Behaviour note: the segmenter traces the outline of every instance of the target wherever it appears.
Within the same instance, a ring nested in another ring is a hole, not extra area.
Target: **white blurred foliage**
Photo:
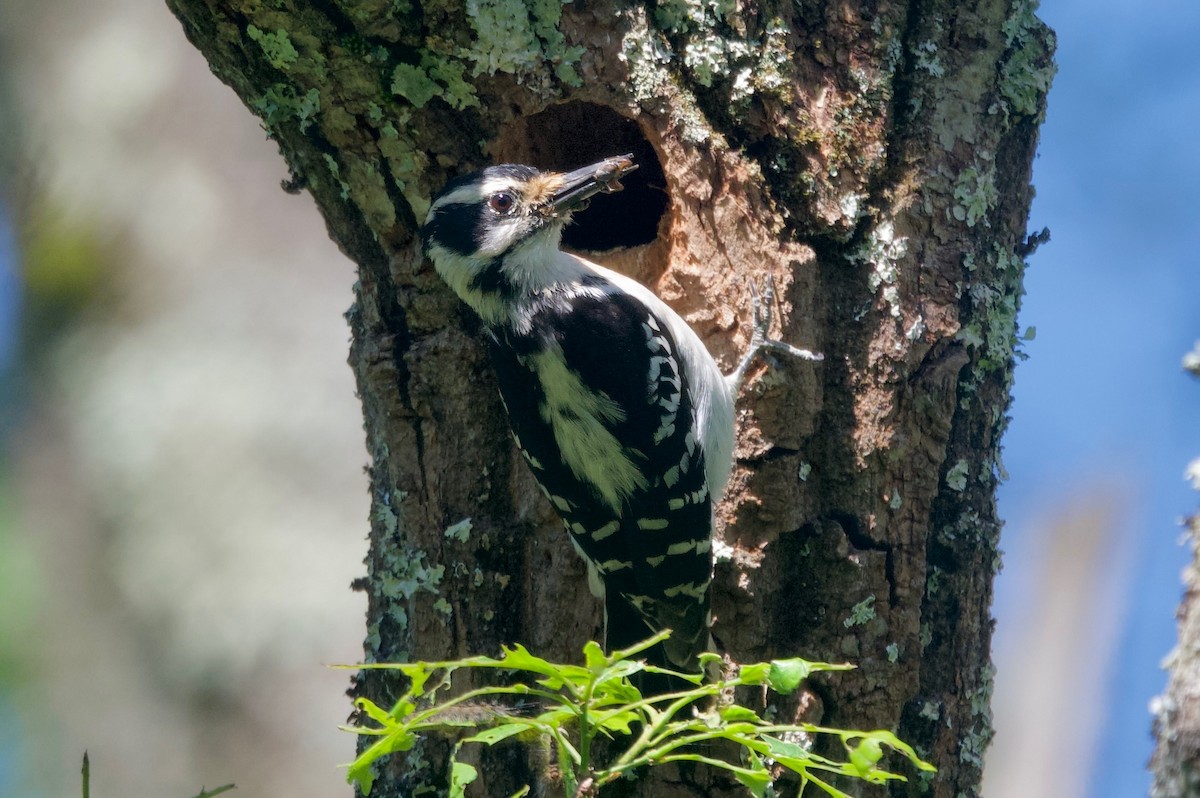
[[[1184,369],[1196,376],[1200,377],[1200,341],[1197,341],[1194,345],[1192,350],[1187,353],[1183,358],[1182,363]]]
[[[349,335],[341,315],[352,300],[353,266],[330,244],[310,198],[287,196],[278,187],[287,169],[256,121],[210,72],[162,3],[137,0],[14,0],[0,11],[29,154],[40,188],[55,209],[110,236],[127,259],[106,280],[107,302],[69,330],[47,364],[38,407],[22,440],[23,521],[40,546],[47,590],[46,640],[34,641],[48,665],[32,693],[45,696],[63,771],[36,779],[51,790],[76,770],[84,746],[91,750],[95,794],[181,795],[235,780],[247,795],[328,796],[342,780],[334,765],[349,758],[354,741],[334,727],[348,714],[347,676],[322,665],[360,659],[364,602],[348,585],[364,568],[367,504],[361,414],[346,359]]]

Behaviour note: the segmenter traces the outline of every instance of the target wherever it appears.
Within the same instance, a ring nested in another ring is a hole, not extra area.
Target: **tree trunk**
[[[586,592],[583,567],[512,445],[473,320],[421,257],[416,233],[432,194],[450,177],[498,160],[564,169],[630,151],[644,167],[606,215],[598,202],[570,228],[567,243],[650,285],[685,317],[729,368],[748,338],[748,280],[773,274],[781,296],[782,339],[825,353],[823,364],[787,363],[751,382],[740,397],[738,460],[718,518],[721,536],[714,589],[715,637],[737,662],[792,656],[855,662],[858,670],[813,681],[804,699],[787,710],[828,725],[896,729],[941,770],[930,780],[892,786],[893,795],[974,796],[990,731],[990,604],[999,530],[994,498],[1017,336],[1032,157],[1052,71],[1053,37],[1026,0],[743,4],[665,0],[654,8],[614,1],[456,0],[168,0],[190,38],[275,137],[299,184],[309,188],[341,248],[360,265],[350,359],[362,398],[372,481],[366,657],[375,662],[492,653],[517,640],[549,658],[570,659],[599,632],[599,606]],[[434,745],[390,760],[372,794],[405,797],[441,780]],[[487,795],[506,795],[539,773],[518,773],[503,756],[484,775]],[[353,689],[386,704],[389,684],[368,672]],[[644,795],[690,794],[659,785]]]
[[[1170,674],[1166,692],[1152,703],[1156,744],[1150,767],[1154,778],[1151,793],[1152,798],[1200,798],[1200,510],[1184,521],[1192,549],[1192,562],[1184,572],[1185,593],[1178,610],[1179,642],[1167,659],[1165,666]],[[1184,358],[1184,368],[1194,376],[1200,377],[1200,341]],[[1200,457],[1188,465],[1187,476],[1195,490],[1200,490]]]
[[[1187,527],[1194,558],[1185,572],[1185,594],[1178,611],[1179,627],[1179,642],[1167,659],[1169,682],[1166,692],[1152,702],[1156,747],[1150,765],[1153,776],[1152,798],[1200,798],[1200,608],[1200,550],[1196,547],[1200,536],[1200,512],[1187,520]]]

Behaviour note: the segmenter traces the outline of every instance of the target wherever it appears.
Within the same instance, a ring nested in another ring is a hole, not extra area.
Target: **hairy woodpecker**
[[[722,495],[732,464],[735,392],[752,355],[763,346],[802,352],[765,338],[756,299],[755,340],[736,371],[728,379],[686,322],[648,289],[632,279],[559,249],[564,224],[597,193],[620,190],[619,179],[638,167],[627,154],[566,173],[543,172],[525,165],[500,164],[451,181],[433,201],[422,231],[424,250],[442,278],[481,318],[515,441],[587,564],[591,591],[605,600],[605,646],[610,650],[626,647],[668,627],[673,635],[649,659],[662,666],[694,671],[698,655],[709,647],[709,588],[712,566],[713,508]]]

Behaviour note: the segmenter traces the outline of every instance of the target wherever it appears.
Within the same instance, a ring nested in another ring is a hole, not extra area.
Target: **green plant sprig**
[[[765,686],[780,694],[792,693],[813,672],[849,670],[852,665],[811,662],[797,658],[738,666],[734,674],[706,683],[705,669],[721,660],[715,654],[702,655],[698,673],[683,673],[646,664],[635,657],[668,637],[666,630],[634,646],[608,655],[593,641],[584,646],[584,665],[555,664],[536,656],[519,644],[503,648],[500,658],[481,656],[449,661],[362,665],[364,669],[397,670],[409,679],[408,689],[387,712],[365,697],[355,701],[361,712],[377,725],[345,727],[348,731],[377,739],[349,766],[347,779],[368,795],[374,780],[374,764],[387,755],[410,750],[423,735],[463,734],[451,753],[448,798],[464,798],[466,787],[479,777],[473,765],[457,760],[460,750],[468,744],[493,745],[514,738],[551,741],[566,798],[594,797],[606,785],[642,768],[683,761],[698,762],[726,771],[756,798],[766,797],[779,771],[796,773],[802,788],[810,783],[834,798],[849,798],[821,775],[838,775],[880,784],[905,777],[879,767],[886,747],[900,753],[921,771],[935,770],[890,731],[852,731],[807,724],[771,724],[749,708],[721,699],[737,686]],[[532,677],[529,683],[479,687],[439,702],[438,693],[449,688],[455,672],[464,669],[504,670]],[[659,695],[643,695],[630,679],[641,672],[671,676],[690,687]],[[629,743],[611,763],[594,762],[593,745],[597,737],[629,737]],[[742,748],[740,764],[697,752],[696,745],[726,739]],[[837,737],[847,753],[843,762],[813,753],[811,742],[817,736]],[[540,700],[542,711],[527,718],[494,701],[512,695]],[[527,794],[528,786],[512,798]]]

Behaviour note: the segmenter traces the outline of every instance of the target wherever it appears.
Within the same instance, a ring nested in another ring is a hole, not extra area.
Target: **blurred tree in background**
[[[1154,777],[1151,798],[1197,798],[1200,794],[1200,510],[1183,521],[1193,560],[1184,573],[1185,593],[1178,612],[1179,643],[1163,664],[1169,670],[1170,678],[1166,691],[1154,701],[1156,748],[1150,766]],[[1184,370],[1200,379],[1200,340],[1183,359]],[[1189,464],[1186,475],[1193,489],[1200,491],[1200,456]]]
[[[353,267],[332,246],[312,205],[278,190],[286,171],[258,124],[210,74],[164,6],[134,0],[13,0],[0,5],[4,202],[22,252],[21,344],[8,388],[0,534],[0,794],[28,798],[77,794],[80,755],[91,750],[93,796],[193,796],[202,784],[239,783],[248,795],[327,796],[345,788],[335,765],[353,757],[353,740],[335,727],[346,718],[345,676],[321,665],[359,660],[363,603],[347,587],[361,571],[367,507],[359,413],[345,356],[347,332],[341,316],[352,300]],[[12,283],[0,280],[0,308],[14,297]]]

